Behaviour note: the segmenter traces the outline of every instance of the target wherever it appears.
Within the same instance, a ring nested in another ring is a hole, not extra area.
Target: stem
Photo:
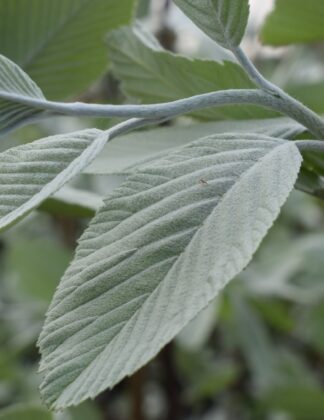
[[[322,140],[299,140],[294,142],[299,149],[300,151],[311,152],[319,152],[324,153],[324,141]]]
[[[164,103],[141,105],[117,105],[89,104],[80,102],[68,103],[49,101],[40,99],[1,92],[0,98],[10,101],[19,103],[36,108],[40,110],[46,110],[56,114],[86,117],[106,117],[129,118],[162,118],[176,116],[190,112],[196,111],[215,106],[247,104],[258,105],[273,109],[277,111],[276,104],[276,100],[272,101],[270,96],[265,95],[262,91],[255,89],[234,89],[230,90],[212,92]]]
[[[114,138],[122,134],[124,134],[128,132],[147,125],[159,123],[162,119],[158,119],[152,120],[154,119],[135,118],[131,118],[112,127],[102,133],[108,137],[107,143],[108,142],[110,141]]]
[[[217,91],[165,103],[145,105],[109,105],[78,103],[66,103],[54,102],[0,92],[0,98],[16,102],[43,110],[50,116],[49,112],[56,115],[65,115],[99,117],[138,118],[155,119],[169,119],[184,114],[208,108],[229,105],[255,105],[276,111],[288,116],[297,121],[308,129],[312,133],[317,136],[318,131],[314,129],[314,123],[309,118],[307,114],[287,101],[284,101],[266,91],[255,89],[239,89],[235,90]],[[40,114],[41,119],[45,114]],[[323,139],[324,137],[324,126],[323,128]]]
[[[318,138],[324,138],[324,123],[323,119],[310,109],[294,98],[289,95],[277,86],[266,79],[258,70],[240,47],[236,47],[231,50],[252,81],[264,91],[271,95],[279,101],[281,102],[285,109],[290,109],[288,116],[295,115],[293,118],[302,123],[312,133]]]

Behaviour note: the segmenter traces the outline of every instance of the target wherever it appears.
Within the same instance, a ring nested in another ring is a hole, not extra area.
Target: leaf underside
[[[284,203],[295,182],[301,162],[301,157],[295,144],[259,135],[248,134],[234,135],[229,134],[204,138],[178,149],[134,173],[116,190],[109,196],[82,237],[73,262],[66,272],[50,307],[39,341],[42,358],[41,369],[45,375],[41,390],[45,402],[56,409],[79,403],[86,398],[92,398],[105,389],[112,386],[144,365],[217,295],[218,291],[246,266]]]
[[[43,111],[33,107],[9,100],[3,99],[3,95],[15,95],[19,97],[25,97],[40,100],[46,100],[42,92],[39,88],[20,67],[5,57],[0,54],[0,135],[5,133],[13,128],[22,124],[26,121],[30,120]]]
[[[85,165],[95,157],[97,149],[104,146],[105,140],[100,130],[93,129],[45,138],[29,144],[12,148],[0,154],[0,231],[21,218],[60,188],[74,176],[82,170]]]
[[[247,23],[249,14],[249,0],[174,0],[175,4],[202,30],[211,38],[225,48],[230,49],[239,45],[243,37]]]

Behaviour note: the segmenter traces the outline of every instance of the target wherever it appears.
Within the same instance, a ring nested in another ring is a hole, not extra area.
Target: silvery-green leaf
[[[80,93],[105,72],[107,59],[105,51],[104,36],[110,30],[129,23],[133,12],[134,0],[0,0],[0,53],[8,57],[15,62],[28,73],[50,99],[61,99]]]
[[[32,119],[43,111],[31,106],[22,104],[21,101],[17,101],[16,98],[29,98],[39,100],[45,100],[45,97],[40,89],[21,68],[4,56],[0,55],[0,135],[10,130],[14,127],[21,125],[25,122]]]
[[[225,48],[230,49],[239,45],[244,35],[249,15],[249,0],[174,0],[175,4],[201,29],[211,38]]]
[[[175,126],[158,128],[130,133],[119,137],[117,141],[114,141],[106,145],[103,151],[90,165],[85,168],[84,172],[90,174],[114,174],[120,172],[127,173],[141,165],[145,164],[161,155],[170,152],[171,149],[187,144],[196,139],[208,135],[232,132],[253,132],[280,138],[285,139],[293,139],[305,130],[301,125],[294,121],[287,118],[272,118],[274,119],[211,122],[201,123],[196,123],[184,126]]]
[[[301,163],[300,153],[293,143],[253,134],[227,134],[205,138],[178,149],[134,173],[109,196],[80,240],[74,260],[66,272],[53,299],[39,341],[42,358],[41,369],[45,375],[41,390],[46,403],[55,408],[61,408],[79,403],[86,398],[92,398],[105,389],[113,386],[126,376],[130,375],[146,363],[215,297],[222,288],[246,266],[269,228],[273,223],[294,185]]]
[[[88,164],[104,146],[108,137],[100,131],[93,129],[45,138],[29,144],[12,148],[0,154],[0,231],[25,215],[58,190]]]

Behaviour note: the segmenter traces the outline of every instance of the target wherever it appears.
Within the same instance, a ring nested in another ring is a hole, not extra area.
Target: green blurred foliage
[[[234,419],[247,420],[315,420],[324,418],[324,329],[324,224],[323,201],[295,191],[284,208],[282,214],[257,253],[254,260],[208,309],[188,326],[173,343],[165,348],[157,358],[133,377],[124,381],[112,391],[105,392],[94,401],[60,413],[50,414],[41,404],[38,391],[41,375],[36,373],[39,359],[36,343],[46,310],[58,281],[71,259],[76,241],[94,210],[90,202],[80,213],[80,202],[67,212],[59,202],[47,203],[42,212],[32,214],[27,219],[5,234],[0,235],[0,420],[89,420],[174,420],[230,420]],[[321,63],[323,56],[321,48],[309,46],[305,57],[305,48],[294,48],[287,56],[274,60],[278,68],[270,76],[319,112],[324,112],[324,95],[319,94],[323,90],[324,72]],[[27,127],[1,141],[0,150],[60,131],[79,129],[84,122],[62,119],[35,127]],[[109,178],[98,179],[85,176],[74,181],[78,187],[98,195],[109,188]],[[318,68],[316,79],[303,80],[303,71],[296,71],[296,65],[301,69]],[[115,80],[109,80],[109,92],[117,90],[116,97],[109,97],[109,102],[118,102],[122,97]],[[146,16],[149,10],[149,0],[139,0],[138,16]],[[300,15],[298,7],[291,7],[289,18],[294,19],[293,11]],[[261,66],[267,67],[267,63],[261,60]]]

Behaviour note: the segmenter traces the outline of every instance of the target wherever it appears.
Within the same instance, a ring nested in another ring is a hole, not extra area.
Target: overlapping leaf
[[[213,91],[231,89],[247,89],[256,87],[237,63],[227,61],[221,62],[195,59],[191,59],[165,51],[137,27],[132,29],[124,27],[111,33],[108,38],[109,52],[112,68],[117,78],[121,80],[123,91],[130,97],[145,103],[166,102]],[[212,108],[191,113],[196,117],[202,120],[247,119],[274,117],[274,113],[257,107],[243,105],[245,106],[232,106]]]
[[[300,167],[301,157],[295,144],[259,135],[246,134],[228,135],[206,137],[178,149],[134,173],[116,190],[110,195],[82,237],[74,261],[68,269],[51,304],[39,342],[42,355],[41,367],[45,376],[41,389],[46,402],[57,409],[75,404],[112,386],[147,362],[214,298],[222,287],[245,267],[276,217],[294,184]]]
[[[249,0],[174,0],[175,2],[192,21],[209,36],[225,48],[231,49],[239,45],[244,34],[249,14]]]
[[[51,195],[82,170],[86,164],[90,162],[104,146],[107,140],[107,136],[98,130],[87,130],[68,134],[54,136],[39,140],[29,144],[10,149],[0,154],[0,231],[22,217]]]
[[[5,133],[15,127],[23,124],[23,123],[32,119],[43,111],[41,111],[33,106],[21,103],[21,99],[27,99],[45,100],[43,93],[39,88],[20,67],[5,57],[0,55],[0,135]],[[20,101],[14,99],[20,97]]]
[[[82,92],[92,82],[106,70],[106,57],[104,43],[104,37],[107,31],[130,22],[134,0],[0,0],[0,53],[10,58],[25,70],[42,89],[47,96],[52,99],[58,99]]]

